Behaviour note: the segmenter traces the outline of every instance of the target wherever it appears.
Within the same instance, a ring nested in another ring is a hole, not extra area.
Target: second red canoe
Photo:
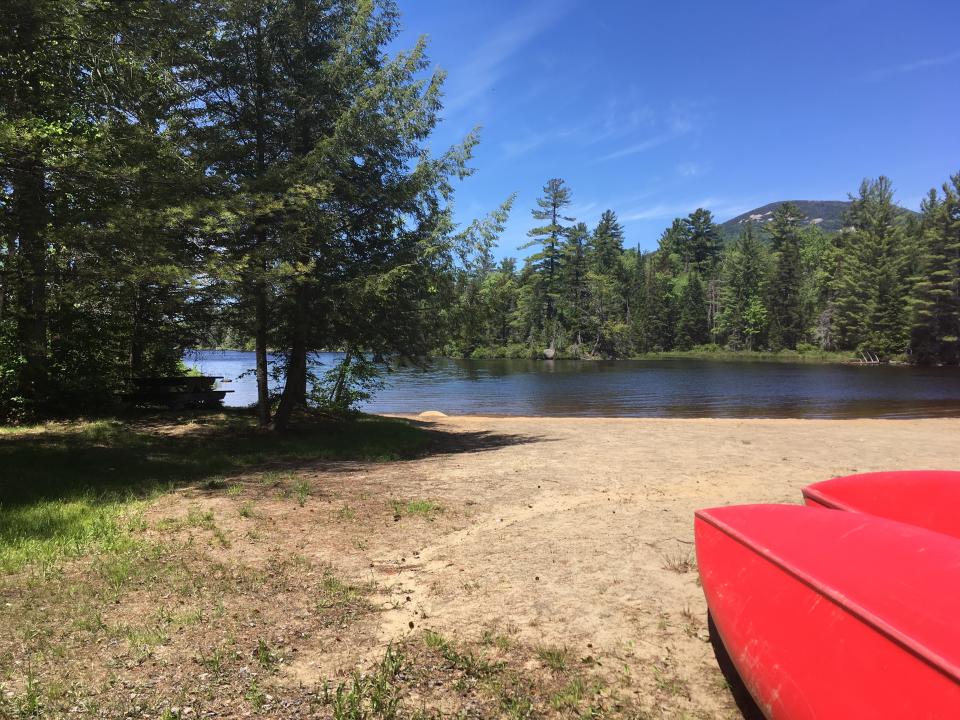
[[[807,486],[802,492],[807,505],[868,514],[914,525],[960,538],[960,471],[890,471],[859,474],[836,478]]]

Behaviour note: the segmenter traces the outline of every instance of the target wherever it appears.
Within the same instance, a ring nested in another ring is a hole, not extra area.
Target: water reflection
[[[428,369],[400,368],[387,375],[387,386],[365,409],[374,412],[415,413],[431,408],[452,414],[655,417],[787,417],[804,418],[960,416],[960,370],[952,368],[871,367],[753,362],[723,362],[688,360],[642,361],[603,361],[461,360],[437,359]],[[187,362],[207,374],[225,376],[229,405],[247,406],[257,400],[253,375],[240,376],[253,367],[253,353],[202,351],[188,355]],[[329,365],[338,361],[338,354],[321,353],[316,361]]]

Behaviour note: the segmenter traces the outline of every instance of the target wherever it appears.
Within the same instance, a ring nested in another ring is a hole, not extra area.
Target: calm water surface
[[[436,360],[427,371],[402,368],[387,375],[387,387],[362,409],[373,413],[418,413],[425,410],[439,410],[449,414],[524,415],[556,416],[830,418],[875,417],[879,418],[960,416],[960,371],[956,368],[928,368],[683,360],[639,361]],[[253,353],[230,351],[194,351],[185,360],[205,374],[225,377],[223,388],[235,391],[227,396],[227,406],[245,406],[256,402]],[[340,358],[337,353],[318,353],[315,360],[320,371]]]

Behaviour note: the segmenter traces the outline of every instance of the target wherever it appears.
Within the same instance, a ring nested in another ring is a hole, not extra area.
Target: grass
[[[269,465],[307,463],[319,460],[382,461],[414,456],[426,447],[431,433],[403,420],[363,416],[349,421],[314,421],[280,435],[256,431],[252,417],[242,412],[166,417],[146,416],[131,420],[113,419],[0,429],[0,465],[3,469],[3,484],[0,488],[0,572],[15,572],[29,563],[49,567],[65,558],[124,549],[136,541],[132,531],[143,502],[171,489],[191,485],[207,490],[227,489],[228,496],[239,496],[244,488],[237,484],[227,485],[223,478],[240,473],[261,472],[265,483],[282,484],[291,477],[291,472],[271,470]],[[294,485],[297,500],[303,505],[310,492],[309,485]],[[191,425],[188,432],[166,432],[178,423]]]
[[[663,568],[679,574],[684,574],[696,569],[696,559],[692,550],[679,547],[673,550],[667,551],[661,554],[662,564]]]
[[[325,685],[322,697],[322,703],[331,707],[333,720],[395,720],[402,716],[400,678],[405,666],[405,658],[403,652],[389,645],[385,655],[373,672],[368,675],[354,674],[352,681],[340,683],[331,693],[329,685]]]
[[[769,351],[727,350],[711,344],[683,351],[679,350],[662,352],[652,352],[634,356],[630,359],[641,360],[687,359],[747,362],[755,361],[766,362],[781,362],[832,363],[846,363],[856,359],[851,353],[843,352],[824,351],[815,347],[805,348],[801,350],[784,350],[776,352]]]
[[[293,489],[298,501],[299,506],[304,507],[306,500],[311,494],[311,484],[305,480],[299,480],[294,485]]]
[[[561,672],[566,670],[570,659],[570,652],[568,648],[564,647],[541,646],[537,650],[537,657],[546,667],[555,672]]]
[[[431,520],[438,514],[442,513],[444,509],[440,504],[427,500],[413,500],[405,501],[393,499],[390,504],[395,520],[404,517],[414,517],[418,516],[426,519]]]

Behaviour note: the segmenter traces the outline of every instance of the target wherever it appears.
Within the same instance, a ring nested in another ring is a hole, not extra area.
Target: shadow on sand
[[[717,629],[712,615],[708,611],[708,627],[710,642],[720,669],[730,689],[731,694],[738,709],[746,720],[765,720],[765,717],[751,695],[739,674],[725,647]]]

